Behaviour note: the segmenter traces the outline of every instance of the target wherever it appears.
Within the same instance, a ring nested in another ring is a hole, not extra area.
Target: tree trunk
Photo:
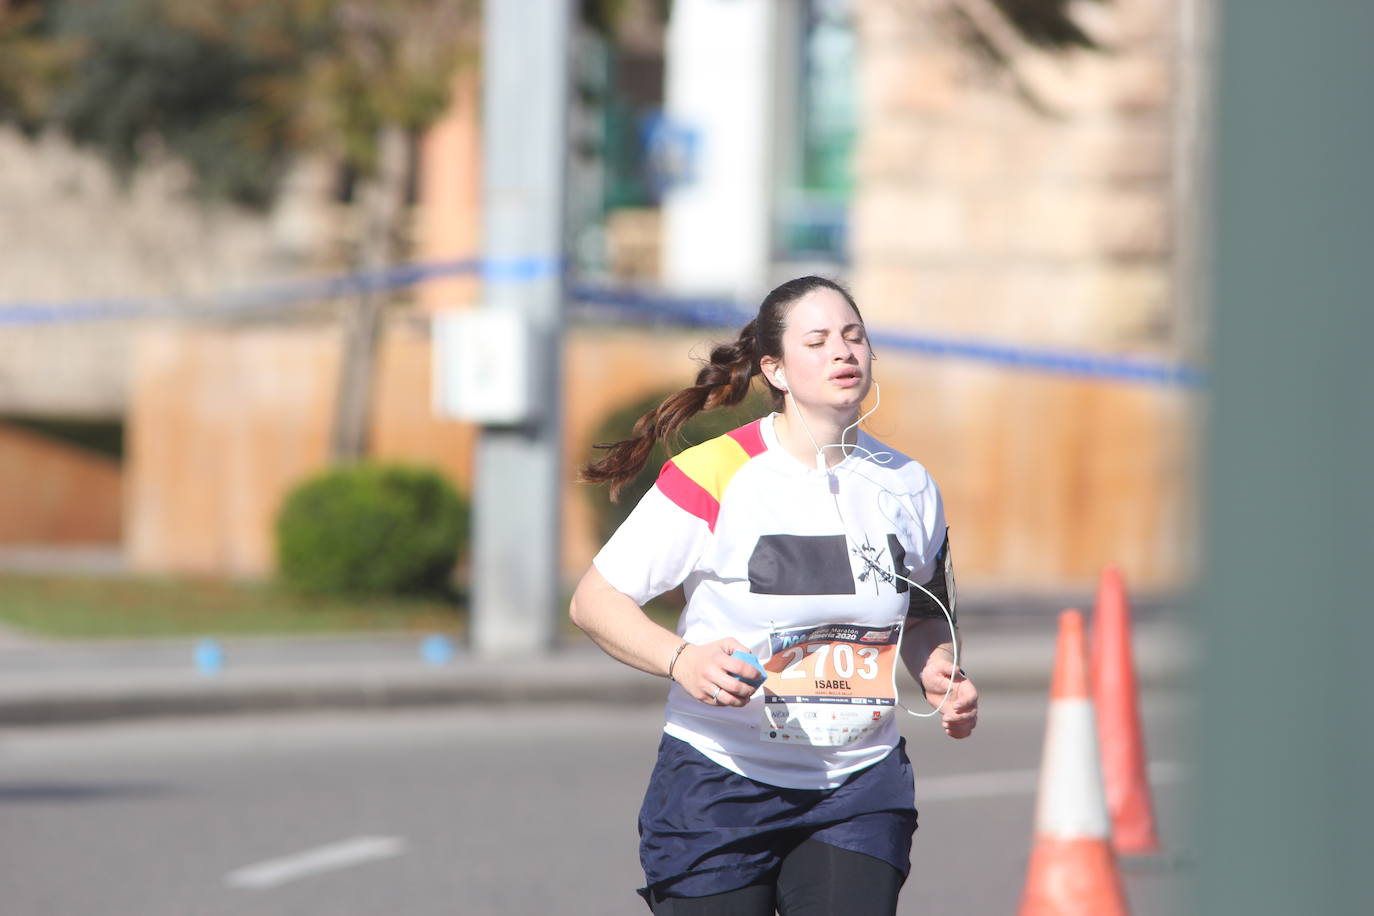
[[[382,334],[384,305],[390,292],[371,280],[346,307],[343,331],[344,339],[331,452],[336,462],[356,461],[367,455],[370,433],[371,404],[378,350]],[[361,270],[372,275],[394,265],[405,207],[405,191],[409,157],[409,136],[401,126],[389,125],[379,131],[377,173],[361,184],[356,204],[360,209],[362,228],[357,262]]]

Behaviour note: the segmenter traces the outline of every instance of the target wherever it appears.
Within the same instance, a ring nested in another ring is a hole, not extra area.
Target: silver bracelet
[[[689,644],[685,639],[677,648],[667,668],[667,676],[670,681],[676,683],[673,674],[674,667],[678,659],[681,654]]]

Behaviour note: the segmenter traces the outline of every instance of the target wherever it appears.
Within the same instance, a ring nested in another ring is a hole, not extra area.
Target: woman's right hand
[[[673,679],[694,698],[707,705],[744,707],[756,691],[756,687],[739,679],[736,675],[757,679],[763,677],[766,672],[758,671],[750,664],[731,656],[734,651],[749,652],[747,648],[737,640],[728,637],[706,644],[689,644],[681,653],[673,669]]]

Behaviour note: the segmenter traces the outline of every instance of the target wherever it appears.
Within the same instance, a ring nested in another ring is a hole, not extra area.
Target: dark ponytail
[[[605,449],[607,454],[582,469],[579,479],[585,483],[610,483],[610,499],[616,501],[622,488],[642,470],[656,442],[668,439],[700,411],[739,404],[747,396],[752,377],[760,372],[755,335],[756,321],[750,321],[741,331],[735,342],[714,346],[708,362],[699,372],[693,385],[670,396],[657,407],[640,417],[633,427],[630,438],[613,444],[596,444],[596,448]]]
[[[809,276],[786,281],[769,293],[762,302],[757,317],[745,325],[733,343],[717,345],[711,352],[709,361],[698,373],[695,384],[668,397],[656,408],[641,416],[634,426],[630,438],[611,444],[596,444],[596,448],[606,450],[606,455],[582,468],[579,478],[583,483],[610,483],[610,499],[616,501],[622,488],[642,470],[656,443],[668,439],[700,411],[739,404],[747,396],[752,378],[761,374],[760,361],[763,356],[781,357],[786,314],[791,305],[813,290],[824,288],[840,292],[858,315],[858,309],[848,291],[833,281],[821,277]],[[763,376],[771,392],[774,410],[782,410],[784,394]]]

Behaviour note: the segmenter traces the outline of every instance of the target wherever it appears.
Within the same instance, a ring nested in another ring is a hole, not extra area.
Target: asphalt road
[[[162,721],[0,732],[0,881],[6,914],[189,916],[193,914],[639,914],[634,820],[661,724],[657,707],[549,706]],[[979,730],[965,742],[950,741],[929,721],[910,719],[904,726],[917,772],[921,822],[902,914],[1005,914],[1014,912],[1024,880],[1045,711],[1043,694],[987,695]],[[1186,708],[1179,694],[1147,695],[1143,708],[1166,858],[1122,868],[1136,916],[1177,912],[1177,896],[1191,869],[1185,836]]]

